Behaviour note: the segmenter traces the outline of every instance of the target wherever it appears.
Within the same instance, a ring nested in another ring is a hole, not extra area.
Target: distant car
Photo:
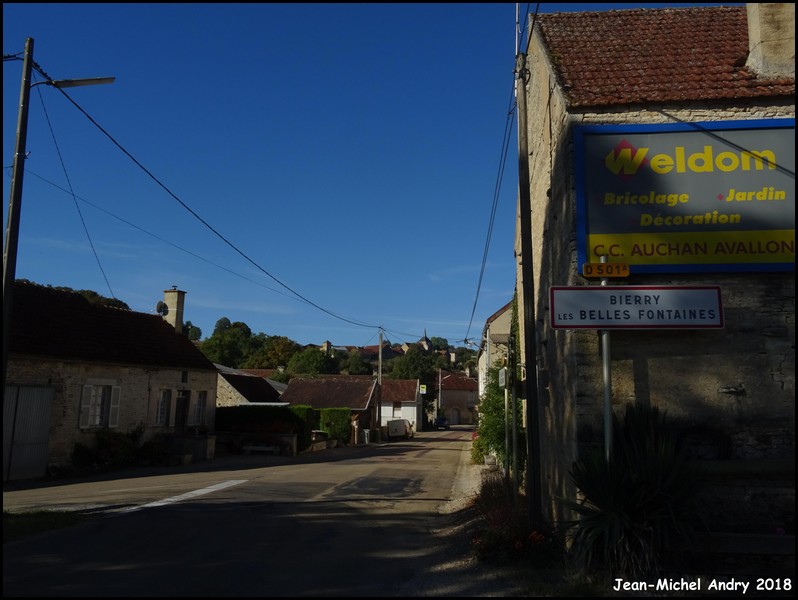
[[[435,418],[434,425],[435,429],[442,429],[449,430],[449,423],[446,417],[440,416]]]

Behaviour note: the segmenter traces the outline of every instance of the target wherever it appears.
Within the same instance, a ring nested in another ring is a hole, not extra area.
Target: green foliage
[[[447,339],[433,336],[430,340],[430,347],[434,350],[439,350],[437,351],[446,350],[450,347]]]
[[[231,321],[226,317],[222,317],[216,322],[212,336],[224,333],[228,329],[229,329],[231,325]]]
[[[200,349],[210,361],[233,368],[239,368],[248,354],[251,332],[248,327],[235,327],[231,325],[225,327],[222,321],[230,321],[222,318],[217,324],[214,334],[209,338],[202,342]]]
[[[80,443],[75,443],[71,455],[72,466],[79,470],[89,468],[96,469],[115,468],[131,466],[139,463],[145,427],[143,422],[126,433],[113,429],[100,429],[95,432],[95,443],[93,447]]]
[[[433,383],[436,379],[436,369],[434,366],[434,355],[429,355],[422,352],[415,346],[411,346],[405,354],[390,360],[391,368],[390,379],[419,379],[423,383]]]
[[[503,563],[523,560],[534,563],[538,567],[549,565],[563,564],[563,545],[549,533],[537,531],[532,527],[525,497],[513,493],[512,485],[507,479],[503,478],[498,470],[484,471],[480,491],[476,498],[474,506],[480,518],[480,524],[471,541],[478,560]]]
[[[266,336],[263,334],[258,334],[254,339],[253,347],[251,352],[245,359],[242,368],[259,369],[276,369],[280,367],[286,367],[293,355],[301,350],[300,345],[284,336]]]
[[[372,366],[363,359],[360,352],[355,349],[350,352],[346,358],[341,364],[341,371],[345,371],[351,375],[363,375],[372,374],[373,370]]]
[[[489,450],[486,445],[485,441],[480,437],[478,437],[473,440],[471,450],[471,459],[474,464],[483,464],[486,456],[489,454]]]
[[[320,429],[328,434],[329,439],[336,439],[347,444],[350,440],[351,428],[351,410],[347,408],[327,408],[319,410],[320,415]]]
[[[645,577],[657,573],[676,542],[690,544],[699,509],[696,499],[701,487],[701,479],[698,472],[679,448],[677,432],[666,423],[666,415],[655,408],[631,404],[626,407],[623,418],[613,415],[612,450],[608,461],[603,451],[591,452],[573,465],[571,476],[582,497],[579,501],[559,500],[580,516],[572,525],[575,529],[572,548],[575,557],[587,567],[597,564],[628,577]]]
[[[187,321],[184,326],[184,329],[188,338],[192,341],[196,341],[200,340],[202,336],[202,332],[200,328],[194,325],[193,325],[191,321]]]
[[[320,428],[320,414],[318,410],[314,409],[310,406],[304,405],[297,405],[287,407],[300,421],[302,425],[299,432],[298,445],[301,450],[310,447],[312,436],[312,431]]]
[[[297,434],[297,446],[300,451],[310,446],[311,430],[317,428],[318,417],[317,412],[309,407],[255,406],[234,406],[230,407],[217,407],[216,414],[216,431],[235,434],[234,439],[230,442],[231,450],[240,451],[242,446],[252,443],[258,443],[269,442],[275,434],[283,434],[290,433]]]
[[[98,463],[102,465],[107,465],[113,467],[127,466],[135,464],[137,447],[136,436],[132,436],[112,429],[103,429],[96,432],[95,436],[96,440],[96,446],[95,451]]]
[[[170,435],[162,433],[157,433],[150,439],[142,443],[137,452],[138,459],[137,463],[145,465],[163,465],[168,463],[170,452]]]
[[[509,436],[512,444],[512,417],[505,408],[505,390],[499,386],[499,365],[498,361],[488,371],[488,377],[484,392],[480,399],[479,409],[480,413],[477,431],[480,449],[483,455],[494,453],[501,464],[505,463],[512,449],[506,447],[509,426]],[[520,426],[522,422],[521,403],[516,401],[516,439],[519,444],[519,470],[523,471],[526,453],[522,446],[525,437]]]
[[[289,361],[287,368],[290,374],[315,375],[336,373],[338,369],[337,361],[318,348],[313,347],[309,347],[294,354]]]

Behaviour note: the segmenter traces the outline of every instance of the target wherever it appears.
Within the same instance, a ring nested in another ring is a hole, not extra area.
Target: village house
[[[557,524],[572,517],[556,499],[577,497],[569,472],[575,460],[608,444],[607,417],[630,403],[659,407],[689,435],[693,454],[701,459],[709,480],[719,484],[708,505],[715,513],[711,524],[737,533],[794,531],[795,381],[795,54],[794,3],[750,3],[744,6],[714,6],[539,14],[530,16],[529,46],[518,58],[520,151],[528,160],[528,183],[520,187],[516,240],[520,364],[525,366],[522,386],[530,444],[530,489],[541,486],[540,509],[546,520]],[[624,304],[655,300],[644,289],[656,289],[665,307],[622,306],[615,291],[622,287]]]
[[[195,447],[196,433],[214,428],[217,382],[217,369],[183,333],[184,291],[167,289],[158,305],[158,314],[147,314],[91,303],[79,293],[18,280],[15,284],[9,356],[4,392],[4,481],[45,476],[51,470],[70,466],[75,445],[95,446],[98,431],[139,432],[143,442],[161,433],[172,437],[174,451],[206,460],[213,457],[212,437],[201,450]],[[188,439],[192,446],[181,444]]]

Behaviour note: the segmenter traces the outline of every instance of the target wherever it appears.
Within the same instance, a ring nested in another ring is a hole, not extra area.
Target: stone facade
[[[216,388],[216,373],[212,371],[188,371],[185,383],[182,371],[171,369],[149,369],[98,363],[88,364],[48,359],[12,357],[9,362],[8,371],[14,386],[45,386],[53,389],[52,415],[48,449],[48,466],[52,468],[69,465],[74,445],[80,443],[90,447],[94,447],[96,428],[79,428],[82,389],[87,383],[98,382],[120,387],[119,418],[115,430],[126,433],[144,424],[144,441],[159,433],[172,433],[174,428],[157,426],[155,416],[161,389],[173,390],[169,422],[174,425],[177,391],[190,391],[190,411],[199,391],[207,391],[205,426],[211,431],[214,427]]]
[[[712,331],[613,331],[611,335],[611,399],[614,410],[634,401],[658,406],[695,434],[695,452],[711,459],[780,461],[791,458],[794,480],[795,368],[795,272],[785,273],[639,275],[622,282],[631,285],[716,285],[722,288],[726,328]],[[736,100],[571,110],[538,36],[533,36],[528,55],[527,116],[535,298],[523,298],[520,219],[516,228],[517,283],[519,307],[528,301],[534,303],[537,363],[540,372],[539,407],[541,451],[541,482],[545,517],[555,522],[568,518],[554,498],[576,496],[569,474],[572,463],[588,448],[602,446],[604,431],[601,339],[596,330],[555,330],[550,327],[549,287],[588,285],[577,269],[576,198],[572,132],[573,125],[632,124],[794,118],[794,100]],[[519,346],[525,348],[523,335],[533,329],[521,322]],[[784,511],[777,518],[790,518]]]

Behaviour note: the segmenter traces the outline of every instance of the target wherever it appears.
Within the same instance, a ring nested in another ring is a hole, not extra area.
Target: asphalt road
[[[155,469],[143,469],[85,480],[4,485],[4,510],[19,511],[36,509],[75,510],[96,515],[79,525],[4,545],[3,594],[14,597],[151,597],[178,596],[209,597],[436,596],[510,595],[507,582],[498,583],[492,574],[477,575],[460,523],[464,508],[477,491],[483,467],[470,464],[471,431],[465,428],[421,433],[411,440],[327,450],[294,458],[265,456],[220,456],[205,464]]]

